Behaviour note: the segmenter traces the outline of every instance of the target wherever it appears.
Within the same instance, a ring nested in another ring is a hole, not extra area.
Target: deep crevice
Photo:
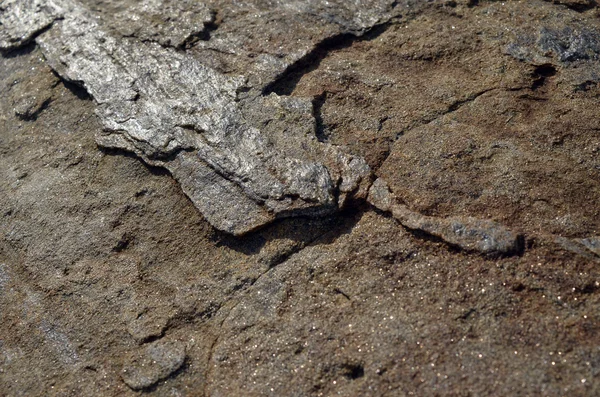
[[[571,3],[560,0],[543,0],[554,4],[559,5],[577,12],[585,12],[593,9],[598,6],[597,1],[593,0],[589,1],[586,3]]]
[[[0,49],[0,55],[6,58],[14,58],[22,55],[26,55],[32,52],[36,47],[35,39],[39,36],[47,31],[53,27],[55,21],[62,18],[57,18],[51,22],[47,25],[40,29],[34,32],[24,41],[20,44],[13,47]]]
[[[141,157],[132,152],[127,151],[123,149],[115,148],[109,148],[101,146],[98,146],[98,148],[102,153],[106,155],[117,156],[121,156],[136,160],[137,161],[141,161],[152,174],[156,176],[168,176],[172,178],[171,173],[165,168],[156,166],[148,163]]]
[[[342,366],[343,376],[350,380],[355,380],[360,378],[364,376],[364,367],[360,364],[345,364]]]
[[[542,64],[544,65],[537,66],[532,73],[533,82],[531,88],[532,90],[536,90],[545,85],[546,81],[557,74],[557,69],[553,65],[549,64]]]
[[[5,58],[9,59],[18,57],[30,54],[35,50],[37,46],[35,41],[31,40],[17,47],[13,47],[6,49],[0,49],[0,55]]]
[[[315,45],[313,49],[288,67],[272,82],[265,86],[262,92],[264,96],[273,93],[280,95],[290,95],[295,89],[298,83],[303,76],[317,69],[325,58],[329,56],[331,52],[349,47],[358,41],[369,41],[377,38],[391,26],[393,22],[385,22],[374,26],[361,35],[357,35],[352,33],[344,33],[335,35],[327,38]]]
[[[208,41],[211,39],[212,33],[218,29],[221,23],[221,19],[219,15],[218,11],[212,11],[212,20],[204,25],[204,29],[189,35],[177,48],[179,50],[186,50],[191,48],[199,41]]]
[[[82,82],[77,82],[69,81],[59,74],[52,68],[52,73],[61,81],[64,87],[68,89],[71,93],[79,99],[89,101],[93,100],[93,98],[85,88]]]

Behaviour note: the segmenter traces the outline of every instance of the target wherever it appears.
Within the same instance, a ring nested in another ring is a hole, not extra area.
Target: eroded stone
[[[184,343],[177,341],[160,340],[148,345],[130,356],[128,362],[124,367],[121,375],[124,382],[133,390],[141,390],[150,387],[160,380],[166,378],[182,366],[186,358],[185,347]]]
[[[586,248],[597,256],[600,257],[600,237],[598,236],[592,236],[594,237],[590,237],[582,239],[580,241]]]
[[[21,46],[31,41],[37,33],[51,25],[55,19],[58,13],[53,2],[41,0],[7,0],[0,3],[0,50],[7,51]]]
[[[522,236],[493,221],[467,217],[456,217],[440,218],[423,215],[410,210],[405,205],[394,205],[391,209],[392,215],[408,228],[420,230],[440,238],[449,243],[470,251],[476,251],[486,254],[513,254],[518,253],[522,250],[523,240]]]
[[[346,203],[349,196],[365,197],[370,171],[364,160],[343,154],[337,149],[321,143],[315,138],[315,122],[310,101],[276,96],[259,97],[239,103],[238,92],[244,88],[245,77],[227,76],[205,66],[192,57],[155,43],[113,36],[90,11],[75,1],[57,0],[51,2],[61,18],[52,29],[38,37],[37,41],[52,68],[65,79],[82,84],[98,103],[97,112],[106,130],[96,138],[101,146],[134,152],[148,163],[167,168],[211,224],[217,228],[236,235],[244,234],[279,217],[330,213]],[[53,16],[44,9],[29,7],[27,17]],[[272,126],[243,109],[262,115],[269,114]],[[366,18],[375,24],[378,18]]]

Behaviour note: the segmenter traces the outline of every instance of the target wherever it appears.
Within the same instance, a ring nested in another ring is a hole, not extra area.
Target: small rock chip
[[[167,327],[168,319],[166,316],[143,314],[129,323],[128,328],[129,334],[139,342],[137,343],[142,343],[154,338],[162,336]]]
[[[166,378],[180,368],[186,359],[185,344],[178,341],[171,341],[159,340],[142,348],[130,356],[127,363],[124,367],[122,373],[122,379],[132,390],[141,390],[149,387],[161,380]]]
[[[570,239],[565,237],[559,236],[553,236],[552,242],[558,245],[563,249],[572,253],[576,254],[585,258],[592,259],[593,256],[580,241]]]
[[[367,201],[372,205],[378,209],[385,212],[389,211],[393,202],[392,195],[388,186],[386,182],[382,179],[378,177],[373,183],[369,190]]]

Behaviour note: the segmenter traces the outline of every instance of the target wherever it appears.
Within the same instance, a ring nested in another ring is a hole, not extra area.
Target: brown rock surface
[[[364,157],[377,178],[367,204],[362,191],[336,215],[285,219],[238,238],[216,231],[192,204],[169,174],[124,152],[99,149],[93,138],[102,130],[92,100],[83,89],[56,76],[31,37],[8,36],[13,49],[0,55],[0,396],[121,396],[147,394],[159,396],[366,395],[600,395],[600,151],[598,9],[594,1],[420,1],[378,2],[387,19],[378,21],[351,12],[345,2],[308,2],[316,13],[303,15],[303,2],[252,1],[224,2],[214,0],[199,6],[205,14],[191,14],[170,4],[169,12],[185,19],[180,36],[162,40],[226,75],[249,74],[248,98],[268,92],[313,100],[317,139],[351,155]],[[501,227],[502,236],[524,235],[524,246],[498,255],[484,255],[451,239],[451,221],[474,220],[472,225]],[[81,1],[100,14],[119,11],[138,12],[131,1]],[[160,20],[136,36],[142,40],[165,35]],[[207,26],[195,30],[194,15]],[[360,27],[366,21],[375,25],[364,32]],[[43,30],[44,19],[30,24]],[[152,8],[143,17],[155,18]]]

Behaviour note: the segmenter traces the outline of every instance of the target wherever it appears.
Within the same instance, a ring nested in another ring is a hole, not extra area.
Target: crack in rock
[[[421,230],[462,248],[486,253],[512,254],[520,252],[522,238],[494,222],[470,218],[439,218],[423,216],[393,202],[391,194],[380,180],[371,187],[372,173],[364,159],[346,154],[336,147],[319,141],[313,103],[310,99],[282,96],[275,93],[239,98],[238,93],[246,89],[246,77],[225,75],[200,63],[196,58],[169,47],[182,40],[162,37],[169,32],[155,30],[148,34],[158,40],[142,40],[112,35],[113,26],[105,27],[93,13],[75,0],[51,0],[44,7],[36,0],[24,0],[20,2],[11,1],[3,10],[2,19],[13,23],[1,33],[13,41],[2,41],[2,48],[7,49],[32,37],[41,29],[52,24],[51,28],[38,35],[36,40],[49,64],[63,79],[83,85],[98,104],[97,113],[104,125],[104,131],[95,137],[100,146],[133,152],[149,164],[166,168],[180,184],[183,190],[214,227],[235,235],[241,235],[282,217],[305,215],[317,216],[334,212],[355,200],[365,200],[371,189],[370,201],[374,206],[389,212],[406,227]],[[347,32],[363,32],[381,23],[382,15],[377,13],[356,14],[351,20],[332,20],[336,25],[348,24]],[[151,0],[146,0],[132,13],[155,13],[168,7]],[[319,0],[305,3],[289,3],[297,12],[308,13],[323,6]],[[210,11],[198,15],[204,26],[212,21]],[[39,21],[19,25],[18,20]],[[189,37],[173,31],[185,42]]]

